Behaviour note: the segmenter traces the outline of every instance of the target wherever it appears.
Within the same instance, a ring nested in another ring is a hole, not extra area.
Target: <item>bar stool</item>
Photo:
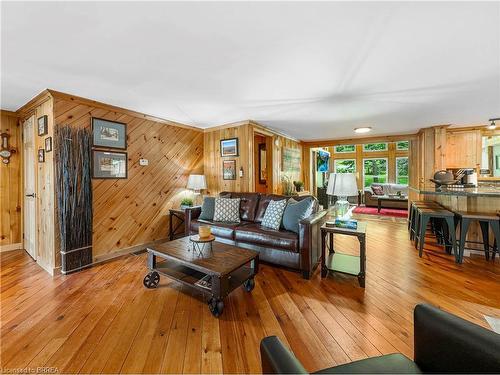
[[[463,254],[466,243],[474,243],[483,244],[486,260],[489,260],[489,228],[490,226],[494,234],[495,241],[497,245],[500,243],[500,224],[499,217],[495,213],[490,214],[486,213],[470,212],[459,211],[455,213],[460,223],[460,234],[459,243],[458,262],[463,263]],[[471,222],[475,220],[479,221],[483,238],[483,242],[469,241],[466,240],[467,233]],[[495,252],[495,245],[494,243],[492,254],[494,260]]]
[[[417,227],[415,241],[415,246],[419,252],[419,257],[422,257],[426,231],[429,221],[434,220],[444,221],[447,225],[443,227],[442,236],[443,234],[443,240],[447,253],[454,253],[456,262],[458,262],[456,247],[456,233],[454,217],[454,213],[441,207],[435,208],[418,207],[417,210],[418,219],[417,220]]]
[[[440,205],[433,201],[413,201],[410,207],[409,218],[408,223],[408,227],[410,238],[410,240],[414,240],[417,232],[418,213],[417,209],[418,207],[425,208],[441,208]]]

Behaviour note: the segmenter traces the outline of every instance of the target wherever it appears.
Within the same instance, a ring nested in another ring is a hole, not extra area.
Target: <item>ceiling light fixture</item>
[[[367,133],[371,131],[373,129],[370,127],[358,127],[360,128],[356,128],[355,127],[354,132],[359,134],[363,133]]]
[[[492,123],[486,127],[488,128],[486,129],[491,130],[495,130],[496,128],[495,120],[496,121],[500,121],[500,118],[493,118],[488,120],[489,121]]]

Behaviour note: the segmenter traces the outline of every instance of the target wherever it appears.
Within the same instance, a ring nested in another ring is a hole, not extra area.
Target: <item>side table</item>
[[[364,288],[365,286],[366,260],[366,230],[367,224],[359,221],[357,229],[350,229],[324,225],[321,228],[321,244],[322,248],[321,267],[321,278],[327,277],[328,271],[338,272],[357,276],[359,285]],[[359,256],[345,254],[334,250],[334,234],[353,236],[357,237],[360,247],[360,252]],[[329,236],[329,253],[325,252],[327,248],[326,244],[327,236]]]
[[[180,238],[185,236],[185,231],[184,227],[185,219],[185,210],[178,208],[169,209],[169,237],[170,241],[175,239]],[[174,227],[174,217],[177,222]],[[178,230],[182,227],[182,232]]]

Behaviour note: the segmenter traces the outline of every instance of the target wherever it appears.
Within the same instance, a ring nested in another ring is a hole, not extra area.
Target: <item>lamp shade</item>
[[[206,183],[205,176],[203,175],[199,175],[191,174],[188,179],[187,188],[190,189],[195,190],[199,190],[206,189]]]
[[[357,186],[356,177],[354,173],[330,173],[327,189],[327,194],[337,196],[358,196],[358,191]]]

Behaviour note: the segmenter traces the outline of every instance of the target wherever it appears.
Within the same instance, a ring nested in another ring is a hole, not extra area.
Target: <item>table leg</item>
[[[149,270],[154,270],[156,267],[156,255],[151,252],[148,252],[147,259],[147,266]]]
[[[366,243],[365,238],[358,238],[360,245],[360,272],[358,276],[358,281],[360,286],[364,288],[365,286],[366,263]]]
[[[378,199],[378,213],[380,213],[381,209],[381,201],[382,200]]]
[[[325,231],[321,231],[321,277],[323,278],[327,276],[326,259],[326,240],[327,232]]]
[[[334,248],[334,233],[329,233],[329,252],[330,254],[335,253]]]
[[[169,238],[171,242],[174,238],[173,227],[173,222],[172,224],[173,219],[173,215],[171,213],[169,216]]]

